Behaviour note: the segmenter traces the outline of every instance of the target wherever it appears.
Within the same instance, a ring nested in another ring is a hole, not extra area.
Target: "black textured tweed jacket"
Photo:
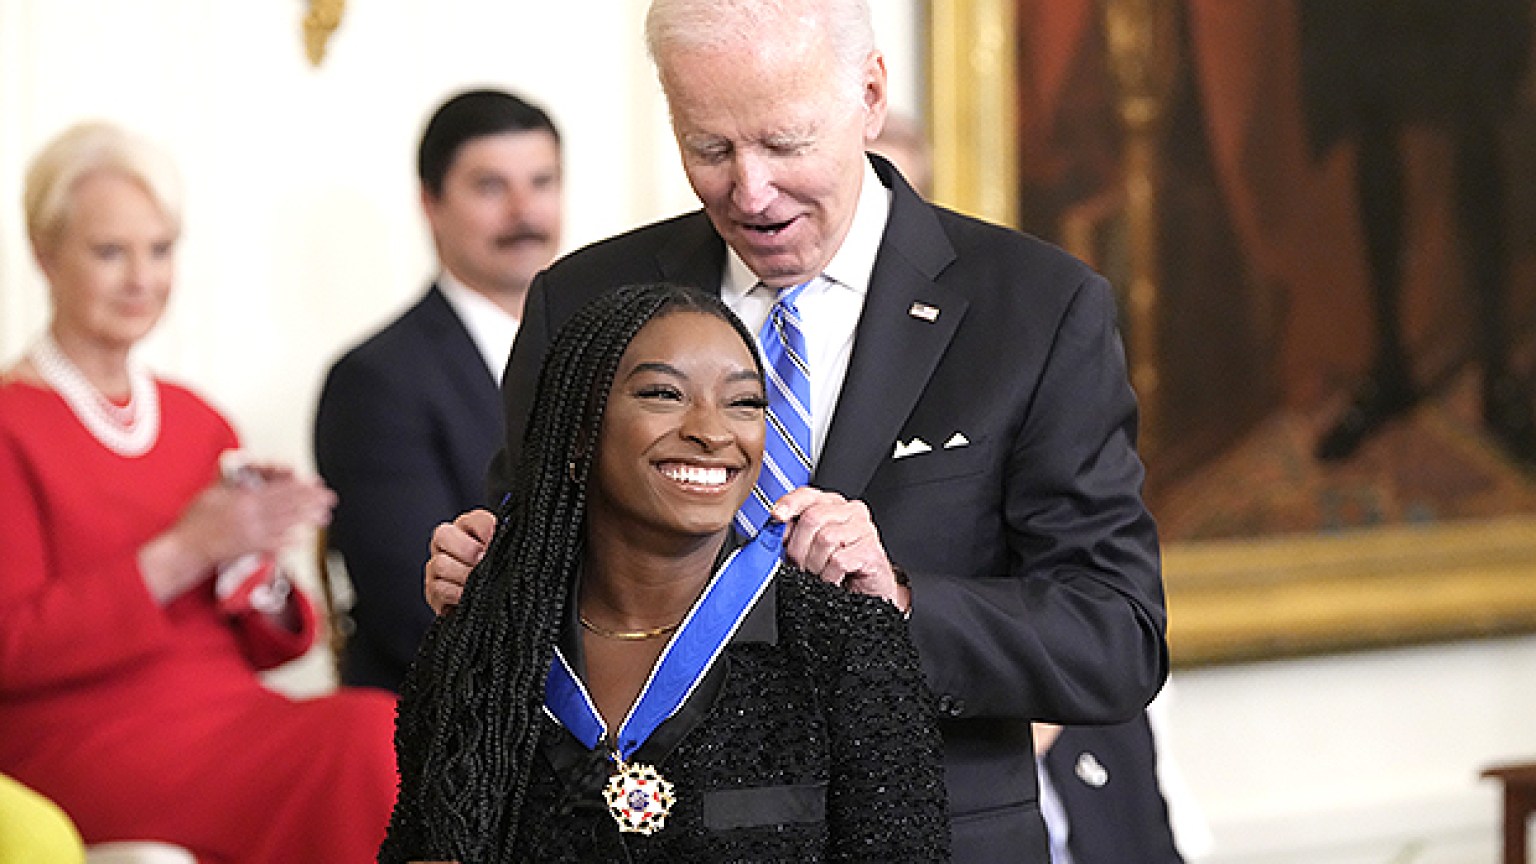
[[[948,860],[949,834],[939,737],[930,698],[903,620],[888,603],[830,587],[797,571],[781,570],[694,694],[632,758],[654,766],[674,785],[676,801],[663,829],[652,835],[620,834],[600,795],[612,766],[547,717],[523,813],[529,847],[513,857],[532,862],[927,862]],[[414,847],[410,825],[397,822],[386,848],[385,860],[431,859],[431,851]],[[572,627],[561,647],[568,657],[580,657]]]

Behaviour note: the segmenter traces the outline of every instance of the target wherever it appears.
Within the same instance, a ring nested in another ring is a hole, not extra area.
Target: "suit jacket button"
[[[952,701],[949,713],[952,717],[959,717],[965,712],[965,703],[963,699],[959,697],[955,697]]]
[[[953,712],[954,698],[948,694],[941,694],[937,701],[937,710],[941,715],[948,716],[954,716]]]

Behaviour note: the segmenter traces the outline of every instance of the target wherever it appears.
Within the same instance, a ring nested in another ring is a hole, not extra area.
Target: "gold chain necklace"
[[[670,635],[680,627],[681,621],[670,625],[640,630],[614,630],[602,627],[593,623],[583,614],[579,612],[578,616],[581,626],[599,636],[605,638],[623,641],[643,641]]]

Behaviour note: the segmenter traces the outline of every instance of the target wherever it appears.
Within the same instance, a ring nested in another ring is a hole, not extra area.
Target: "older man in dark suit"
[[[1110,287],[1084,265],[1043,242],[925,203],[886,160],[864,153],[886,117],[886,73],[863,0],[655,0],[648,19],[648,40],[669,105],[685,171],[704,208],[588,247],[558,262],[536,279],[504,383],[509,442],[492,471],[492,490],[506,487],[522,441],[527,400],[552,333],[595,293],[625,283],[664,280],[716,290],[754,329],[763,323],[783,289],[795,288],[809,382],[811,480],[773,503],[774,516],[788,523],[786,552],[802,566],[852,590],[883,596],[907,612],[928,681],[939,698],[956,861],[1044,863],[1048,854],[1037,798],[1030,720],[1095,724],[1124,721],[1141,712],[1166,676],[1165,620],[1155,526],[1139,495],[1144,471],[1135,452],[1136,406],[1128,384]],[[495,521],[483,510],[438,528],[425,589],[435,607],[450,604]]]
[[[340,499],[329,534],[330,546],[341,553],[356,594],[350,615],[355,627],[346,642],[340,666],[344,683],[397,690],[434,615],[421,601],[422,544],[438,522],[482,501],[485,465],[501,440],[503,427],[497,386],[531,280],[558,252],[562,218],[559,133],[544,110],[502,91],[472,90],[447,99],[428,122],[417,153],[422,202],[442,267],[438,278],[413,307],[337,361],[328,374],[317,410],[314,445],[319,471]]]

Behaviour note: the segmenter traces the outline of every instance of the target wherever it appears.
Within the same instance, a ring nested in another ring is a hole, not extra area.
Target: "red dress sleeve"
[[[273,668],[303,655],[311,646],[317,634],[317,619],[312,605],[302,591],[295,587],[289,597],[299,617],[299,630],[289,630],[256,610],[245,611],[231,619],[239,634],[243,654],[255,669],[262,670]]]
[[[115,560],[103,557],[62,572],[52,547],[66,541],[57,536],[64,530],[47,519],[48,491],[39,486],[46,467],[37,464],[26,441],[19,438],[9,400],[0,405],[0,538],[0,688],[0,698],[24,691],[112,673],[115,669],[131,667],[163,648],[169,635],[162,610],[149,593],[138,575],[134,558],[126,554]],[[81,532],[93,531],[92,525],[80,525]]]
[[[258,616],[229,618],[218,612],[210,579],[163,606],[151,596],[138,567],[138,551],[145,543],[174,524],[190,501],[217,477],[218,454],[239,445],[234,431],[218,413],[187,390],[161,382],[162,429],[155,446],[141,457],[125,458],[100,445],[53,392],[13,382],[0,388],[0,697],[71,686],[119,674],[179,656],[243,656],[242,665],[264,669],[301,655],[314,640],[315,616],[302,596],[295,594],[303,627],[296,634]]]

